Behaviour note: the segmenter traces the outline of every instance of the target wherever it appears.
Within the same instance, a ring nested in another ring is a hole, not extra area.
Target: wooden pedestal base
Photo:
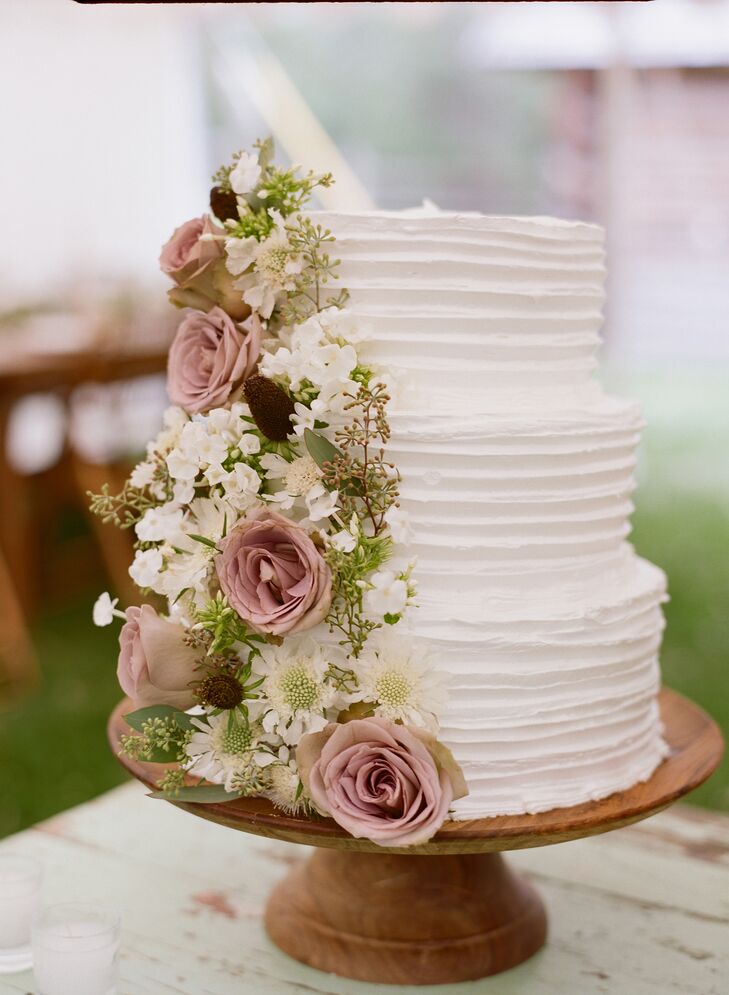
[[[275,839],[322,848],[296,868],[274,890],[266,911],[266,928],[273,941],[291,956],[321,970],[368,982],[432,984],[473,980],[512,968],[534,954],[546,940],[546,915],[536,891],[509,870],[498,852],[557,843],[601,833],[627,825],[663,809],[702,783],[718,765],[724,744],[718,727],[701,709],[666,688],[659,699],[670,754],[648,781],[599,801],[543,813],[446,822],[432,840],[405,851],[386,851],[366,839],[355,839],[331,820],[288,815],[262,798],[246,798],[226,803],[173,802],[180,808],[221,825]],[[130,731],[123,718],[131,703],[124,701],[116,708],[109,721],[109,740],[118,755],[122,736]],[[125,768],[150,787],[160,777],[160,766],[120,756]]]
[[[367,853],[322,849],[293,869],[272,893],[266,911],[266,928],[272,940],[290,956],[320,970],[368,982],[424,985],[473,980],[509,969],[533,955],[545,943],[547,926],[545,910],[536,891],[511,871],[499,853],[427,856]]]

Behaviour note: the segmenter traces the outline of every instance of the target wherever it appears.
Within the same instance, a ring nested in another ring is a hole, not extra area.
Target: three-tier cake
[[[603,237],[598,226],[539,218],[505,218],[424,210],[350,215],[308,211],[308,197],[333,178],[274,165],[271,142],[260,142],[216,173],[209,211],[174,230],[159,259],[182,317],[169,354],[166,424],[119,494],[94,495],[93,511],[136,535],[131,575],[142,591],[142,604],[121,611],[106,593],[94,609],[99,625],[122,617],[118,677],[131,704],[123,750],[131,758],[166,764],[157,786],[164,797],[201,803],[261,795],[291,814],[329,816],[349,833],[386,847],[418,845],[430,839],[446,820],[539,812],[600,799],[648,778],[666,754],[657,702],[665,577],[627,544],[635,452],[642,422],[637,405],[606,396],[592,377],[604,296]]]

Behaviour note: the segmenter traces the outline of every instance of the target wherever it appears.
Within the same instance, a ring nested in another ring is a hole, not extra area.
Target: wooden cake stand
[[[498,973],[520,964],[543,946],[547,931],[546,911],[535,889],[511,871],[499,852],[552,844],[607,832],[655,814],[700,785],[716,768],[723,750],[721,733],[708,714],[678,694],[664,688],[659,701],[671,753],[647,782],[597,802],[537,814],[447,822],[429,843],[404,850],[384,849],[366,840],[355,840],[330,819],[292,818],[264,799],[242,799],[222,804],[173,803],[202,818],[249,833],[319,848],[309,859],[298,864],[273,891],[266,910],[265,926],[272,940],[290,956],[321,970],[364,981],[403,984],[456,983]],[[114,710],[107,728],[112,749],[118,754],[120,737],[129,731],[122,716],[132,707],[125,700]],[[141,763],[120,756],[121,763],[143,783],[151,787],[160,778],[161,765]]]

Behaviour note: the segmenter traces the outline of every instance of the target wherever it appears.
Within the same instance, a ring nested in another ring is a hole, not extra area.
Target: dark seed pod
[[[224,191],[218,186],[211,188],[210,197],[210,208],[214,215],[222,222],[229,219],[238,220],[238,208],[236,195],[231,191]]]
[[[271,380],[260,374],[255,374],[246,380],[243,386],[243,393],[257,427],[269,440],[281,442],[286,440],[292,429],[290,418],[294,413],[294,404],[287,392]]]
[[[243,700],[243,690],[239,681],[231,674],[218,673],[210,675],[202,681],[197,690],[197,696],[200,704],[226,710],[235,709]]]

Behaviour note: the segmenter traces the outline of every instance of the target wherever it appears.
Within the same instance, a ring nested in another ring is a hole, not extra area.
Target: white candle
[[[116,995],[117,961],[120,931],[119,917],[110,911],[91,905],[64,904],[47,908],[34,923],[32,933],[33,967],[38,995]]]
[[[39,862],[31,858],[14,854],[0,854],[0,974],[26,970],[31,965],[31,923],[41,906],[42,868]]]

